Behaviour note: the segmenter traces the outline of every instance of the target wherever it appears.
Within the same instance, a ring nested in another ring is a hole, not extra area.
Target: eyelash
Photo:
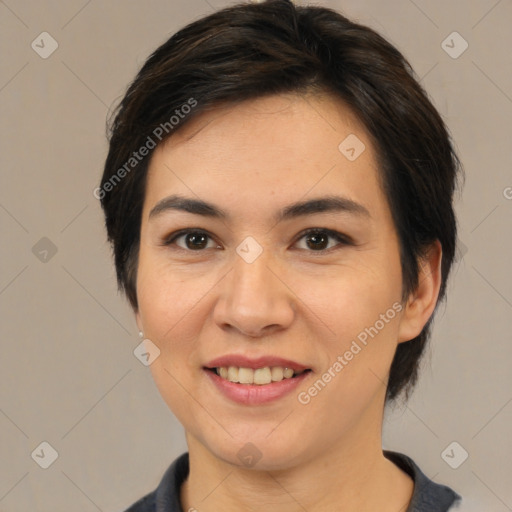
[[[355,245],[354,241],[348,236],[337,231],[325,228],[310,228],[300,233],[295,243],[296,243],[308,235],[324,234],[338,242],[338,245],[335,246],[328,249],[314,250],[309,250],[308,252],[321,254],[329,253],[340,248],[340,246],[346,246]],[[178,239],[189,234],[204,234],[213,241],[213,237],[207,231],[197,228],[188,228],[173,233],[164,239],[162,245],[167,246],[175,245],[174,242]],[[206,251],[208,249],[199,249],[197,250],[185,249],[176,245],[176,250],[178,250],[190,253],[198,253]]]

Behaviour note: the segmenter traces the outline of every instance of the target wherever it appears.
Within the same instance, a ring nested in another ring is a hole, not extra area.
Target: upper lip
[[[211,368],[228,367],[230,366],[257,369],[267,367],[279,367],[290,368],[297,372],[309,369],[308,367],[297,362],[279,357],[273,356],[261,356],[257,358],[252,358],[242,355],[231,354],[233,355],[225,355],[212,360],[205,365],[206,368]]]

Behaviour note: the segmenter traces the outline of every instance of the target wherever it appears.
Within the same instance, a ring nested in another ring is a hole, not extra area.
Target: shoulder
[[[156,491],[154,491],[140,499],[135,503],[125,510],[125,512],[156,512]]]
[[[428,478],[415,463],[412,459],[403,454],[396,452],[384,450],[384,455],[399,467],[410,475],[414,481],[414,490],[410,505],[406,512],[446,512],[459,505],[462,497],[449,487],[435,482]]]
[[[127,509],[123,512],[182,512],[180,501],[180,489],[182,484],[188,476],[189,467],[188,452],[175,459],[166,471],[157,488],[152,492],[141,498]]]

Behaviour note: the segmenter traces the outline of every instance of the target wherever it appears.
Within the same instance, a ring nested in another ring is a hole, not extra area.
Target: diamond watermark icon
[[[251,263],[255,261],[263,251],[263,249],[259,243],[252,237],[248,236],[242,241],[236,249],[236,251],[247,263]]]
[[[133,352],[136,358],[145,366],[150,366],[160,355],[160,349],[152,341],[148,339],[144,339],[134,350]]]
[[[364,152],[365,148],[365,144],[354,134],[349,134],[338,146],[339,151],[350,161],[354,161]]]
[[[442,459],[453,469],[457,469],[459,467],[465,462],[469,454],[458,442],[454,441],[449,444],[441,454]]]
[[[455,31],[450,34],[442,41],[441,46],[444,51],[453,59],[459,58],[467,49],[469,45],[468,42],[457,32]]]
[[[247,467],[252,467],[262,458],[262,454],[260,450],[252,443],[248,442],[237,452],[237,456],[240,461]]]
[[[42,263],[46,263],[51,260],[58,250],[56,245],[47,237],[42,237],[32,248],[32,252]]]
[[[468,251],[468,247],[459,239],[457,239],[454,261],[456,263],[460,261],[465,255]]]
[[[40,34],[32,41],[31,46],[32,48],[41,58],[46,59],[52,55],[56,51],[59,46],[57,42],[49,33],[44,31]]]
[[[58,453],[48,442],[44,441],[37,446],[31,454],[32,459],[43,469],[46,469],[52,465],[58,457]]]

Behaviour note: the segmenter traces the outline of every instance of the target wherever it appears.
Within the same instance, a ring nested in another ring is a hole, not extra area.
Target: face
[[[150,368],[161,395],[187,431],[187,438],[219,459],[240,465],[239,449],[263,455],[259,467],[268,469],[287,468],[352,443],[371,435],[382,416],[387,374],[400,336],[402,280],[398,241],[387,202],[380,185],[376,157],[366,131],[345,106],[329,96],[302,97],[280,94],[203,114],[155,149],[149,168],[142,220],[137,282],[138,325],[161,352]],[[176,197],[196,202],[176,201]]]

